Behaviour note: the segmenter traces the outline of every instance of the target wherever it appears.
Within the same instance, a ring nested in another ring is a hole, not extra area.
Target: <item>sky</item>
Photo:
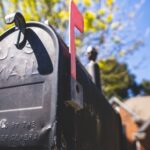
[[[142,80],[149,80],[150,82],[150,0],[115,0],[116,2],[116,3],[122,11],[122,12],[127,13],[131,12],[135,15],[134,16],[131,21],[132,25],[128,27],[130,28],[130,27],[134,28],[132,32],[127,32],[127,39],[130,37],[134,37],[137,39],[141,39],[144,41],[144,45],[140,47],[140,49],[135,50],[133,53],[128,55],[124,57],[123,62],[126,62],[128,65],[129,71],[133,74],[134,74],[138,83],[142,82]],[[124,18],[124,14],[123,17],[120,19],[123,19],[123,22],[125,22],[126,18]],[[118,17],[121,17],[121,14],[118,14]],[[103,0],[99,1],[102,2]],[[98,6],[97,6],[98,8],[100,7]],[[133,10],[135,9],[136,11]],[[126,31],[129,29],[125,30]]]
[[[149,54],[150,48],[150,0],[116,0],[116,2],[120,3],[121,6],[122,4],[122,9],[125,10],[132,9],[134,5],[140,2],[142,2],[141,6],[138,12],[135,16],[133,21],[136,29],[136,32],[129,33],[129,36],[135,35],[138,37],[136,38],[142,37],[144,41],[144,46],[142,46],[139,50],[135,51],[132,55],[128,55],[125,59],[125,61],[128,65],[129,69],[131,73],[135,74],[136,78],[137,81],[140,82],[144,79],[150,80],[150,52]],[[99,0],[100,4],[105,0]],[[98,9],[100,6],[101,5],[97,5]]]
[[[135,15],[134,16],[132,19],[132,25],[126,27],[128,28],[132,27],[131,31],[125,33],[127,37],[126,36],[127,40],[131,37],[132,40],[132,36],[133,37],[137,39],[142,39],[144,42],[144,46],[143,46],[139,49],[134,51],[133,53],[123,57],[123,62],[126,62],[128,65],[129,71],[133,74],[134,74],[138,83],[145,79],[150,81],[150,52],[149,54],[150,48],[150,0],[115,0],[116,3],[119,7],[122,13],[117,16],[122,19],[124,23],[126,19],[127,18],[123,18],[127,15],[122,15],[123,13],[127,14],[131,12]],[[97,5],[98,8],[96,8],[97,9],[99,9],[101,5]],[[86,62],[86,60],[82,59],[84,60],[81,59],[82,62]],[[100,0],[100,4],[102,4],[103,0]],[[125,28],[125,31],[128,31],[128,29],[126,30]],[[94,10],[95,8],[95,6],[94,5]],[[134,10],[135,8],[136,12]]]
[[[150,0],[143,0],[144,3],[143,4],[141,8],[139,13],[135,16],[134,23],[136,27],[137,32],[139,32],[138,36],[144,37],[144,46],[143,46],[138,50],[131,55],[128,56],[126,60],[126,61],[128,64],[129,68],[132,73],[136,75],[136,80],[139,82],[141,82],[143,79],[150,80]],[[132,4],[138,1],[139,0],[131,0],[131,5]],[[130,3],[128,4],[129,6],[130,4]],[[135,33],[130,33],[133,34]]]

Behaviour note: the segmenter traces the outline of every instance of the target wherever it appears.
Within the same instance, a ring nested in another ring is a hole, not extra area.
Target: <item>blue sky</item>
[[[129,33],[129,36],[136,35],[137,35],[137,38],[142,37],[143,37],[145,45],[131,55],[128,55],[125,60],[128,64],[129,68],[132,73],[136,75],[136,78],[138,82],[143,81],[141,80],[146,79],[150,80],[150,41],[150,0],[117,0],[115,1],[121,5],[122,5],[122,9],[125,10],[132,9],[134,5],[140,2],[143,2],[143,6],[142,4],[138,12],[134,18],[133,22],[137,32]],[[99,0],[99,3],[103,3],[101,2],[105,0]],[[100,4],[96,6],[98,7],[98,9],[100,8]]]
[[[134,20],[134,23],[137,29],[136,30],[140,33],[136,36],[139,36],[144,37],[144,46],[142,47],[138,50],[132,55],[128,56],[128,59],[125,61],[128,63],[130,71],[136,75],[136,78],[138,82],[142,81],[144,79],[150,80],[150,0],[145,0],[144,4],[143,5],[140,10],[140,11],[137,15]],[[131,0],[131,2],[132,4],[137,2],[139,0]],[[133,34],[135,33],[130,33]],[[129,4],[130,6],[130,3]]]
[[[118,14],[118,17],[125,23],[127,18],[122,14],[127,14],[131,12],[136,15],[131,19],[132,25],[130,26],[127,25],[127,29],[122,33],[125,34],[126,34],[126,38],[129,39],[133,37],[137,39],[142,39],[144,42],[144,46],[143,46],[139,49],[134,51],[134,53],[128,55],[123,58],[123,61],[127,63],[130,71],[132,73],[136,76],[136,80],[140,83],[143,79],[150,80],[150,52],[149,54],[150,48],[150,0],[116,0],[116,3],[119,7],[121,11],[121,14]],[[96,9],[99,9],[101,5],[98,5]],[[100,0],[100,2],[102,5],[103,0]],[[132,27],[131,32],[129,28]],[[83,59],[82,61],[84,62],[85,60]],[[95,5],[94,8],[95,9]]]

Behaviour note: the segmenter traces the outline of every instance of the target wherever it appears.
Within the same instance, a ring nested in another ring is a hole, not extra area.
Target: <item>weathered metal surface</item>
[[[58,56],[59,56],[58,52],[59,48],[58,41],[57,37],[53,30],[49,27],[39,23],[28,23],[26,30],[26,37],[27,41],[24,47],[20,51],[15,44],[17,36],[19,31],[13,28],[8,31],[0,37],[0,149],[17,149],[30,148],[30,150],[39,148],[41,150],[47,150],[56,143],[56,113],[58,93],[58,65],[59,61]]]
[[[74,28],[76,28],[81,32],[83,33],[84,31],[84,20],[82,15],[76,5],[73,1],[74,0],[71,0],[70,3],[70,10],[69,29],[70,27],[69,32],[69,44],[70,44],[69,48],[70,48],[69,50],[71,54],[71,77],[74,79],[76,79],[76,55],[75,40],[75,35]]]
[[[78,82],[72,78],[71,79],[71,88],[70,86],[71,92],[71,100],[74,101],[78,106],[79,104],[79,107],[83,109],[84,105],[83,107],[83,89],[79,82]]]
[[[122,143],[122,131],[120,119],[109,104],[108,103],[103,94],[99,92],[99,90],[92,81],[84,68],[78,61],[77,66],[77,81],[82,85],[83,91],[83,102],[84,108],[80,109],[78,106],[71,103],[67,104],[64,110],[64,127],[63,125],[64,133],[65,137],[68,144],[69,150],[102,150],[123,150]]]
[[[87,67],[86,65],[87,70],[91,76],[92,78],[93,84],[94,82],[97,87],[97,89],[98,87],[100,91],[101,89],[100,80],[101,82],[100,77],[100,69],[97,63],[93,61],[90,61],[87,65]]]

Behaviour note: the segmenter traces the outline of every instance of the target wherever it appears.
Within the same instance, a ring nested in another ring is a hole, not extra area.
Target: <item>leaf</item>
[[[105,8],[104,10],[103,8],[99,10],[98,13],[100,15],[104,15],[105,13]]]
[[[120,58],[121,57],[125,56],[126,52],[125,50],[121,50],[119,53]]]
[[[94,25],[93,24],[96,17],[95,13],[94,13],[91,11],[87,11],[86,13],[85,11],[84,18],[84,28],[85,32],[92,31],[94,27]]]
[[[99,21],[97,24],[100,29],[105,30],[107,29],[107,24],[102,21]]]
[[[91,6],[91,0],[83,0],[84,5],[87,6]]]
[[[112,22],[111,27],[112,30],[117,30],[120,26],[120,22],[119,22],[115,21],[117,22]]]
[[[106,0],[106,4],[109,8],[110,7],[114,4],[115,0]]]
[[[106,19],[107,23],[111,23],[113,19],[113,14],[109,14]]]
[[[121,43],[121,38],[120,37],[116,35],[117,36],[113,36],[112,39],[112,41],[116,43]]]

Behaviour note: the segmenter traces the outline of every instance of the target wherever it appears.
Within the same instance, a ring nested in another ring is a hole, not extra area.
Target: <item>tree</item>
[[[147,80],[143,80],[141,84],[141,90],[143,95],[150,95],[150,81]]]
[[[49,22],[57,28],[62,28],[60,27],[66,28],[66,26],[65,21],[68,20],[69,13],[68,10],[67,5],[66,7],[64,2],[63,5],[64,5],[62,8],[62,2],[58,0],[20,0],[1,0],[0,3],[0,12],[1,12],[0,16],[2,19],[1,23],[0,21],[1,28],[0,32],[5,29],[9,27],[4,24],[4,18],[6,15],[7,14],[12,13],[18,11],[22,12],[24,16],[27,21],[42,21],[49,20]],[[58,22],[61,22],[61,26],[59,26]],[[59,9],[58,6],[57,6],[59,3]],[[10,7],[7,7],[8,6]]]
[[[82,5],[82,10],[85,20],[84,18],[85,26],[85,33],[82,40],[84,44],[84,46],[87,45],[93,45],[98,47],[100,51],[99,52],[99,58],[108,58],[113,56],[114,57],[118,59],[126,55],[131,54],[135,51],[133,50],[138,50],[140,47],[144,45],[143,39],[142,36],[137,36],[138,33],[135,28],[135,24],[133,22],[134,17],[136,17],[136,14],[140,9],[143,4],[143,0],[140,0],[133,5],[132,4],[132,9],[125,11],[127,7],[123,5],[122,7],[118,0],[97,0],[92,1],[88,0],[84,0],[85,3],[80,2],[79,4]],[[135,36],[130,36],[131,32],[135,32]],[[83,49],[83,53],[85,52]]]
[[[112,58],[112,59],[103,60],[99,61],[99,65],[101,69],[101,75],[102,87],[104,94],[108,99],[112,97],[113,96],[115,96],[121,99],[123,99],[127,98],[131,96],[136,96],[134,95],[140,94],[140,86],[136,83],[134,75],[131,74],[128,69],[127,64],[123,63],[119,63],[116,59]]]
[[[89,45],[96,45],[100,47],[101,51],[99,56],[105,57],[109,57],[113,55],[115,58],[120,57],[132,52],[136,49],[136,50],[144,43],[140,36],[138,39],[136,35],[132,38],[126,35],[132,30],[132,20],[136,13],[138,8],[133,6],[132,11],[126,12],[122,8],[118,1],[112,0],[73,0],[78,4],[79,8],[82,13],[84,17],[85,27],[85,32],[83,36],[77,32],[76,44],[80,47],[85,47]],[[41,21],[49,20],[50,24],[52,24],[67,42],[69,37],[65,35],[68,30],[69,8],[69,0],[11,0],[0,0],[0,18],[2,18],[0,22],[1,27],[0,34],[5,29],[9,27],[4,24],[4,15],[20,10],[26,18],[26,20]],[[139,6],[143,0],[140,0],[135,4]]]

